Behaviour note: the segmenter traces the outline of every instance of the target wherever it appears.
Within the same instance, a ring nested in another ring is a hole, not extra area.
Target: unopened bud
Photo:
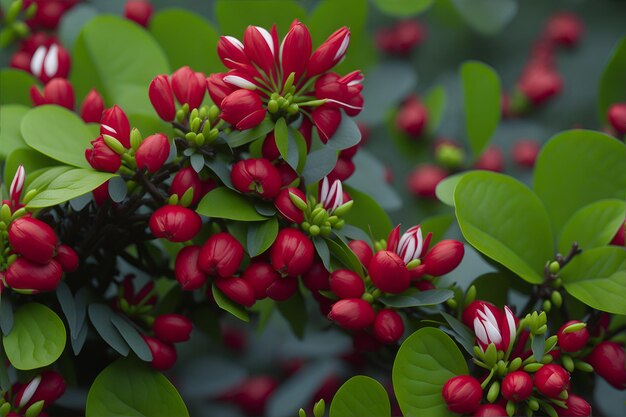
[[[350,200],[337,208],[332,212],[336,215],[340,217],[347,213],[350,209],[354,203],[354,201]]]
[[[550,263],[549,267],[549,271],[553,274],[554,274],[558,273],[560,269],[560,264],[556,261],[554,261]]]
[[[319,235],[320,231],[320,227],[314,224],[315,225],[311,225],[310,229],[309,227],[309,232],[312,236],[316,236]]]
[[[540,363],[531,363],[524,366],[523,370],[530,373],[536,372],[544,366],[544,364]]]
[[[560,292],[558,291],[553,291],[551,294],[551,300],[554,305],[558,308],[560,308],[562,305],[562,296]]]
[[[593,366],[586,362],[580,360],[576,360],[578,361],[575,361],[575,368],[583,372],[587,372],[589,373],[594,372],[594,370]]]
[[[168,199],[168,204],[171,205],[178,205],[179,199],[177,194],[172,194]]]
[[[307,417],[306,413],[304,409],[300,408],[299,413],[299,417]]]
[[[464,301],[464,305],[465,307],[472,303],[475,299],[477,290],[475,286],[471,285],[468,289],[466,293]]]
[[[273,114],[277,113],[279,110],[279,105],[277,101],[272,99],[272,100],[269,101],[267,107],[268,111]]]
[[[108,147],[112,149],[117,154],[121,155],[125,154],[126,150],[120,141],[113,137],[109,135],[103,134],[102,136],[104,140]]]
[[[200,146],[204,145],[205,141],[205,137],[203,133],[197,133],[195,137],[195,141],[196,145],[200,147]]]
[[[45,401],[43,399],[32,404],[26,411],[24,415],[26,417],[38,417],[41,412],[44,406]]]
[[[37,195],[38,191],[35,189],[28,191],[24,197],[23,198],[23,202],[24,204],[28,204],[32,199],[33,198]]]
[[[136,128],[131,129],[130,137],[130,141],[132,149],[136,151],[139,147],[140,146],[142,141],[143,141],[143,138],[140,131]]]
[[[291,201],[298,209],[303,210],[303,211],[307,209],[307,203],[295,194],[290,192],[289,195]]]
[[[497,399],[499,395],[500,391],[500,384],[498,381],[494,381],[488,391],[487,395],[487,399],[490,403],[494,403]]]
[[[184,122],[185,117],[185,113],[183,109],[178,109],[176,113],[176,121],[180,123]]]
[[[195,142],[196,134],[195,132],[188,132],[185,136],[186,140],[190,142]]]
[[[522,363],[522,359],[519,357],[517,357],[511,361],[509,365],[509,371],[515,371],[517,370],[521,367]]]
[[[490,343],[485,351],[485,358],[484,362],[491,367],[492,367],[496,364],[497,360],[497,350],[495,344],[491,343],[491,345]]]
[[[188,207],[191,203],[193,200],[194,195],[194,191],[193,187],[189,187],[191,188],[188,188],[180,199],[180,204],[184,207]]]
[[[550,300],[544,300],[543,304],[542,305],[542,309],[547,312],[551,312],[550,311],[552,307],[552,304]]]
[[[313,408],[313,413],[315,417],[323,417],[323,416],[325,412],[325,403],[324,399],[321,399],[317,402],[316,402]]]
[[[511,416],[515,415],[515,413],[516,407],[514,402],[510,401],[508,401],[506,406],[506,410],[508,415]]]
[[[456,309],[457,305],[457,303],[455,299],[451,298],[446,301],[447,306],[451,308],[452,309]]]
[[[566,370],[570,371],[568,372],[573,372],[575,368],[575,365],[573,360],[570,356],[566,355],[561,355],[560,359],[562,363]]]
[[[195,118],[191,118],[190,126],[190,130],[196,132],[199,130],[201,122],[201,120],[196,116]],[[197,109],[195,109],[194,110],[197,114]]]
[[[572,324],[563,329],[563,333],[573,333],[583,329],[586,327],[586,323],[582,322],[577,322],[579,323]]]
[[[537,400],[533,398],[530,398],[527,403],[529,408],[534,411],[540,410],[539,409],[540,406]]]
[[[17,17],[23,5],[23,1],[21,0],[17,0],[13,1],[8,8],[6,15],[5,20],[8,23],[13,22]]]

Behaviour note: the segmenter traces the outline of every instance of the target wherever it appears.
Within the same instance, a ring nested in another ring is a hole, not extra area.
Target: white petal
[[[232,36],[225,36],[225,37],[233,46],[242,51],[244,50],[244,46],[242,42],[238,39]]]
[[[497,344],[501,343],[502,341],[502,337],[498,328],[494,326],[489,322],[487,321],[488,322],[483,322],[484,325],[488,335],[490,342]]]
[[[58,46],[54,43],[50,48],[44,60],[43,67],[45,72],[48,77],[53,77],[57,73],[58,69]]]
[[[113,128],[105,124],[101,124],[101,128],[116,135],[117,135],[117,131]]]
[[[21,193],[24,185],[25,177],[25,171],[23,165],[20,165],[17,170],[10,187],[10,191],[9,191],[11,198],[13,195]]]
[[[24,407],[32,398],[39,386],[41,382],[41,374],[31,381],[25,389],[19,404],[18,408]]]
[[[483,306],[484,313],[485,313],[489,322],[496,328],[500,327],[499,326],[499,324],[497,320],[489,308],[485,306]]]
[[[329,102],[335,103],[340,105],[346,107],[357,110],[361,110],[364,108],[361,106],[356,106],[350,105],[346,103],[336,100],[327,98],[326,101]]]
[[[512,312],[508,306],[505,306],[505,313],[507,324],[509,328],[510,335],[509,346],[512,345],[515,340],[516,336],[516,328],[514,316]]]
[[[257,88],[255,84],[244,78],[239,76],[233,75],[227,75],[222,79],[226,82],[236,86],[242,88],[249,90],[254,90]]]
[[[274,45],[274,43],[271,34],[264,28],[257,26],[254,27],[260,32],[270,49],[273,56],[275,56]]]
[[[489,340],[487,336],[487,334],[484,327],[481,322],[478,318],[474,318],[474,330],[477,338],[484,344],[489,344]]]
[[[422,251],[423,243],[423,238],[421,229],[418,225],[418,228],[416,236],[417,242],[417,246],[415,252],[415,258],[419,257]]]
[[[40,76],[43,68],[43,63],[46,55],[47,49],[44,45],[38,47],[31,59],[30,68],[32,73],[37,76]]]
[[[328,178],[326,177],[325,176],[322,182],[322,186],[320,194],[320,199],[323,206],[325,206],[328,198],[329,190],[330,187]]]
[[[402,253],[404,263],[406,264],[413,260],[413,257],[415,253],[415,239],[410,239],[406,247]]]
[[[348,33],[344,38],[334,58],[335,61],[341,58],[345,53],[349,45],[350,39],[350,34]]]
[[[335,180],[332,185],[330,193],[332,206],[331,209],[333,211],[341,205],[343,204],[343,195],[342,184],[340,180]]]

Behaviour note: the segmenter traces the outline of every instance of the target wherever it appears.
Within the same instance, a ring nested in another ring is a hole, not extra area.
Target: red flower
[[[153,235],[158,238],[164,238],[172,242],[184,242],[193,238],[199,231],[202,225],[201,217],[195,211],[181,206],[173,205],[166,205],[156,210],[149,219],[149,227]]]
[[[541,145],[537,141],[530,139],[523,139],[515,142],[513,146],[512,151],[513,160],[519,165],[526,167],[532,168],[534,165],[541,148]]]
[[[562,351],[567,352],[577,352],[583,349],[586,345],[590,337],[589,332],[586,327],[576,331],[565,333],[565,329],[571,325],[581,323],[580,321],[575,320],[571,320],[562,325],[557,334],[558,340],[558,344]]]
[[[270,250],[270,257],[272,265],[280,274],[295,277],[306,272],[312,266],[315,250],[313,244],[301,231],[291,228],[286,228],[279,231],[278,235]]]
[[[395,123],[398,130],[414,138],[421,136],[427,123],[428,113],[427,108],[420,102],[416,96],[411,96],[406,99],[396,116]]]
[[[350,330],[359,330],[369,326],[374,322],[375,316],[374,310],[370,304],[359,298],[352,299],[346,299],[338,301],[333,305],[329,314],[328,313],[328,318],[344,328]]]
[[[79,258],[76,252],[72,248],[64,244],[58,246],[56,255],[54,259],[62,266],[63,271],[68,272],[72,272],[76,271],[79,265]]]
[[[330,277],[330,286],[333,293],[342,299],[356,298],[360,298],[365,291],[365,285],[363,279],[356,273],[352,271],[343,269],[333,271]]]
[[[438,243],[431,249],[428,252],[424,258],[423,262],[426,274],[431,275],[436,277],[447,274],[456,268],[462,260],[464,255],[464,246],[461,242],[454,240],[443,240]]]
[[[104,101],[100,94],[94,89],[90,90],[90,91],[82,102],[80,114],[82,119],[87,123],[99,123],[102,117],[102,114],[104,110]]]
[[[244,255],[244,249],[240,242],[227,232],[222,232],[213,235],[203,244],[198,261],[199,268],[210,275],[218,275],[222,277],[229,277],[235,274],[240,265]]]
[[[329,281],[330,273],[326,269],[322,262],[316,260],[313,264],[302,276],[302,280],[304,285],[313,292],[317,293],[316,292],[320,290],[330,290],[330,285]]]
[[[105,134],[113,137],[122,143],[125,148],[130,148],[130,123],[124,111],[119,106],[115,105],[111,108],[105,110],[100,123],[101,123],[100,134],[103,135]]]
[[[315,94],[318,99],[326,99],[328,106],[343,109],[350,116],[355,116],[359,114],[363,108],[363,98],[361,94],[363,76],[360,71],[355,71],[343,77],[335,73],[327,73],[318,78],[315,84]]]
[[[152,354],[153,359],[150,363],[155,370],[164,371],[173,367],[177,360],[177,353],[175,348],[172,344],[160,341],[159,339],[145,335],[142,336]]]
[[[170,153],[170,144],[166,136],[160,133],[146,137],[142,142],[135,154],[137,166],[140,169],[146,168],[148,172],[153,173],[159,170],[163,165],[167,159]]]
[[[369,273],[374,285],[382,291],[395,294],[400,293],[409,288],[410,282],[409,272],[403,260],[395,253],[391,251],[385,250],[376,253],[367,267]]]
[[[149,92],[149,97],[152,105],[161,119],[165,121],[173,121],[176,115],[176,109],[173,92],[167,75],[159,75],[151,81],[148,92]]]
[[[496,404],[484,404],[479,407],[472,415],[474,417],[502,417],[509,416],[505,409],[500,405]]]
[[[292,72],[295,73],[294,83],[298,82],[306,70],[312,50],[312,43],[310,34],[306,26],[296,19],[292,24],[289,31],[283,40],[280,47],[280,61],[282,68],[284,77],[288,77]]]
[[[152,325],[152,328],[156,337],[163,342],[174,343],[180,343],[189,340],[193,325],[191,321],[185,316],[178,314],[164,314],[156,317]]]
[[[105,142],[102,136],[99,137],[90,142],[93,147],[85,149],[85,157],[90,165],[96,170],[108,172],[117,172],[121,165],[121,156],[112,150]]]
[[[480,405],[483,393],[480,383],[473,377],[466,375],[459,375],[448,380],[444,385],[442,391],[443,398],[448,408],[455,413],[466,414],[476,411]]]
[[[523,371],[516,371],[506,375],[501,386],[502,397],[515,403],[523,402],[531,396],[533,391],[533,382],[531,376],[527,373]]]
[[[46,84],[43,90],[43,96],[35,85],[32,85],[30,89],[30,96],[34,106],[38,106],[48,104],[53,104],[64,107],[72,111],[74,110],[75,101],[73,88],[70,82],[62,78],[54,78]]]
[[[233,165],[231,173],[231,180],[236,189],[243,193],[254,193],[265,199],[273,199],[279,192],[282,184],[281,183],[280,175],[276,168],[266,159],[262,158],[253,158],[240,161]]]
[[[147,27],[153,13],[153,7],[148,1],[144,0],[128,0],[125,5],[124,10],[124,16],[128,19],[133,21],[140,25],[140,26]]]
[[[617,103],[610,106],[608,110],[607,115],[608,120],[611,125],[617,132],[617,133],[622,135],[626,134],[626,103]]]
[[[269,263],[263,262],[255,262],[248,266],[241,276],[245,280],[250,284],[254,291],[255,296],[258,301],[267,297],[267,289],[276,281],[281,278],[280,276]]]
[[[626,369],[624,364],[626,363],[624,347],[614,342],[604,341],[597,345],[590,354],[587,360],[593,366],[595,373],[603,378],[614,387],[619,390],[626,390]]]
[[[389,309],[382,309],[377,314],[373,324],[373,333],[376,339],[382,343],[387,344],[392,344],[397,342],[402,336],[404,332],[404,324],[401,317],[396,311]]]
[[[243,130],[250,129],[260,124],[265,117],[266,112],[260,97],[255,92],[244,89],[239,89],[230,94],[223,99],[220,105],[222,112],[220,116],[222,119],[234,126],[239,130]]]
[[[476,169],[491,171],[496,172],[502,172],[504,169],[504,157],[502,152],[499,147],[491,145],[480,156],[478,160],[475,162],[474,167]]]
[[[192,70],[187,66],[182,67],[172,74],[171,85],[175,96],[177,100],[181,105],[188,104],[191,110],[192,109],[200,107],[205,95],[205,78],[204,74]]]
[[[267,75],[269,75],[275,71],[275,57],[277,53],[274,40],[271,34],[264,28],[257,26],[248,26],[244,33],[244,50],[248,58],[256,65]]]
[[[443,169],[435,165],[426,163],[417,166],[409,175],[407,182],[408,188],[415,196],[425,198],[436,198],[436,185],[447,177],[447,172]]]
[[[45,264],[35,263],[24,258],[18,257],[9,267],[6,272],[5,282],[10,288],[27,290],[31,290],[35,292],[50,291],[54,290],[62,278],[63,270],[60,264],[54,258]]]
[[[367,242],[360,240],[354,240],[350,241],[348,245],[350,248],[360,260],[362,265],[367,266],[371,260],[373,256],[373,252],[371,248]]]
[[[33,404],[40,401],[44,401],[44,408],[48,407],[63,395],[66,389],[66,383],[61,374],[54,371],[44,371],[27,384],[22,384],[15,394],[13,401],[15,407],[23,410],[27,410]]]
[[[218,277],[215,281],[215,285],[231,300],[245,307],[250,307],[255,303],[256,299],[255,293],[253,287],[244,279],[236,277]]]
[[[21,217],[11,222],[8,233],[8,239],[11,247],[14,251],[30,261],[42,264],[48,263],[54,255],[58,242],[57,236],[52,228],[47,224],[37,219],[30,217]]]
[[[299,224],[304,221],[304,212],[294,204],[290,195],[291,193],[296,198],[298,198],[306,204],[306,196],[300,189],[293,187],[281,189],[274,201],[275,206],[279,213],[288,221]]]
[[[538,391],[549,398],[558,398],[561,393],[569,388],[570,374],[565,369],[558,365],[554,364],[547,364],[540,368],[534,375],[534,384]]]
[[[568,47],[576,46],[579,42],[584,30],[583,23],[577,15],[565,12],[553,15],[548,21],[546,29],[546,37],[551,43]]]
[[[192,246],[187,246],[180,250],[176,257],[174,269],[174,273],[177,280],[180,284],[183,290],[191,291],[200,288],[206,282],[207,277],[203,271],[199,268],[198,263],[199,255],[201,250],[199,246],[194,245]]]
[[[296,277],[282,277],[276,280],[267,288],[266,293],[268,297],[275,301],[284,301],[288,299],[296,293],[298,289],[298,281]]]
[[[557,406],[555,409],[560,417],[591,417],[592,413],[592,409],[590,405],[582,398],[574,394],[570,393],[565,401],[566,408],[562,408]]]
[[[66,49],[56,43],[53,43],[49,46],[41,45],[36,49],[31,58],[30,63],[30,72],[37,77],[44,83],[54,78],[67,78],[70,67],[70,55]]]
[[[193,189],[193,197],[191,201],[191,205],[197,204],[203,196],[203,186],[199,176],[194,169],[190,167],[187,167],[180,170],[173,178],[170,188],[170,194],[176,194],[180,200],[189,189]]]
[[[341,112],[339,109],[331,107],[327,105],[323,105],[314,109],[311,114],[313,124],[314,124],[318,132],[320,139],[323,143],[327,143],[328,141],[334,134],[338,128],[341,122]]]
[[[336,65],[344,56],[350,43],[350,32],[347,27],[343,27],[336,31],[323,43],[314,51],[309,60],[307,71],[307,75],[311,77],[325,72]]]
[[[517,87],[535,106],[542,104],[559,93],[562,89],[563,81],[559,73],[545,65],[538,64],[527,66],[518,82]]]

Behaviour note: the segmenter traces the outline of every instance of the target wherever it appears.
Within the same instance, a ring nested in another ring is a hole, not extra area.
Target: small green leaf
[[[255,127],[251,129],[240,131],[234,131],[229,134],[228,139],[228,143],[231,148],[235,148],[254,141],[261,138],[265,138],[266,135],[274,129],[274,123],[269,119],[265,119],[262,123]]]
[[[545,332],[541,334],[536,334],[532,335],[532,341],[531,346],[534,358],[537,362],[541,361],[544,355],[544,351],[546,335]]]
[[[488,144],[498,125],[501,114],[501,89],[499,76],[492,67],[477,61],[470,61],[462,64],[460,72],[463,88],[466,129],[470,147],[475,157],[479,156]]]
[[[426,11],[433,4],[433,0],[374,0],[374,4],[383,12],[389,15],[397,17],[409,17],[417,15]]]
[[[614,48],[610,58],[602,74],[598,91],[598,108],[600,120],[606,122],[608,109],[612,104],[626,101],[626,77],[623,75],[626,74],[626,37],[622,37]]]
[[[311,152],[308,156],[302,175],[303,179],[306,184],[312,184],[322,179],[330,173],[335,166],[338,156],[337,151],[326,146]]]
[[[66,331],[62,321],[54,311],[39,303],[29,303],[22,306],[15,311],[13,328],[9,334],[3,338],[4,349],[9,360],[14,367],[19,370],[30,370],[45,367],[55,362],[63,352],[66,342]]]
[[[460,173],[454,174],[447,177],[438,183],[436,187],[436,195],[439,200],[445,204],[454,207],[454,191],[456,187],[463,177],[468,172],[462,172]]]
[[[441,84],[430,89],[423,97],[423,103],[428,111],[428,116],[426,129],[429,134],[434,135],[438,129],[442,121],[446,106],[446,90]]]
[[[363,276],[363,267],[358,257],[354,253],[343,241],[339,239],[335,240],[329,239],[325,240],[331,255],[345,267]]]
[[[274,134],[276,145],[280,153],[281,157],[285,160],[287,160],[288,152],[288,131],[285,119],[281,117],[276,123],[274,130]]]
[[[218,306],[222,309],[228,312],[239,319],[246,322],[250,320],[248,312],[240,305],[229,299],[220,289],[213,285],[212,288],[212,293],[215,300]]]
[[[0,72],[0,105],[13,104],[17,104],[30,107],[32,104],[29,92],[31,86],[34,85],[39,86],[39,82],[31,75],[24,71],[11,68],[9,69],[2,69]]]
[[[368,195],[357,190],[351,187],[344,187],[354,201],[353,207],[343,217],[347,223],[366,231],[371,231],[372,235],[377,239],[386,238],[393,227],[390,219],[386,212],[382,209],[378,203]]]
[[[504,28],[516,14],[518,6],[516,1],[512,0],[452,0],[459,13],[469,26],[480,33],[488,35],[495,34]]]
[[[312,239],[317,253],[322,262],[327,270],[331,271],[330,260],[330,253],[328,245],[325,239],[319,236],[312,237]]]
[[[420,329],[407,338],[402,344],[394,361],[392,377],[394,390],[402,413],[406,416],[435,417],[454,417],[459,415],[448,410],[442,396],[443,385],[453,376],[468,374],[467,362],[453,340],[439,329],[427,327]]]
[[[443,289],[432,289],[434,290],[420,291],[412,291],[410,290],[402,294],[394,295],[387,295],[380,297],[380,301],[387,306],[397,308],[406,308],[413,307],[430,306],[440,304],[455,296],[453,290]]]
[[[130,351],[130,347],[124,339],[117,328],[112,324],[112,318],[115,314],[107,305],[98,303],[89,304],[88,313],[89,317],[94,327],[102,339],[122,356],[127,356]]]
[[[261,222],[250,223],[248,228],[246,241],[247,243],[248,254],[251,258],[257,256],[266,251],[274,242],[278,233],[279,226],[276,217],[272,217],[271,219]]]
[[[340,124],[335,132],[328,142],[328,146],[333,149],[340,150],[347,149],[360,143],[361,139],[361,133],[356,123],[352,118],[347,116],[344,113]]]
[[[151,369],[149,365],[130,359],[119,359],[101,372],[94,381],[88,393],[86,407],[86,417],[169,417],[173,416],[188,417],[189,415],[185,404],[174,386],[160,373]]]
[[[267,220],[267,217],[263,216],[257,212],[252,202],[241,194],[226,187],[219,187],[206,194],[200,202],[196,211],[204,216],[218,218],[243,221],[254,221]]]
[[[29,111],[28,107],[17,104],[8,104],[0,106],[0,124],[2,128],[0,131],[0,142],[2,146],[0,149],[0,160],[6,159],[9,154],[15,149],[27,146],[22,137],[20,129],[21,121],[24,115]]]
[[[610,313],[626,315],[626,304],[623,299],[626,292],[626,251],[623,247],[611,246],[592,248],[576,256],[562,269],[559,275],[567,292],[592,308]]]
[[[361,417],[365,416],[386,417],[391,416],[391,410],[389,398],[385,389],[378,381],[366,376],[359,375],[351,378],[340,387],[333,398],[330,408],[330,417]]]

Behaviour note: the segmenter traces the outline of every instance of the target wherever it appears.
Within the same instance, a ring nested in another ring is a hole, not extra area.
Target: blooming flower
[[[506,350],[514,343],[516,336],[516,327],[515,318],[509,307],[505,305],[504,319],[502,316],[496,317],[490,308],[481,305],[476,311],[477,316],[474,319],[473,324],[475,333],[481,349],[486,350],[489,344],[493,343],[498,350]]]

